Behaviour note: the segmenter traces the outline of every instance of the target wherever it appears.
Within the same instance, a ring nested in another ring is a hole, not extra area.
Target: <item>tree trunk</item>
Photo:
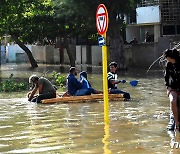
[[[17,44],[25,51],[28,57],[31,64],[32,69],[33,68],[38,67],[37,63],[34,58],[30,50],[17,38],[14,34],[10,32],[11,37],[12,37]]]
[[[109,24],[109,29],[108,33],[110,46],[109,48],[110,56],[110,62],[113,61],[117,62],[119,68],[124,68],[122,69],[126,68],[125,63],[124,50],[123,45],[124,45],[122,37],[120,33],[120,25],[115,23],[114,24],[110,23],[112,24]]]
[[[67,36],[65,36],[64,39],[64,44],[67,51],[68,57],[69,55],[70,64],[71,66],[75,66],[75,59],[71,51],[69,46],[69,42]]]

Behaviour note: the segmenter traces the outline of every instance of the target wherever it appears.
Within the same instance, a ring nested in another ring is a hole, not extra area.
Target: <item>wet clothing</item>
[[[76,79],[78,78],[75,78],[74,74],[70,73],[67,78],[68,93],[73,96],[77,91],[77,90],[82,89],[83,85],[80,83],[81,82]]]
[[[177,92],[178,95],[180,95],[180,63],[178,62],[174,64],[173,64],[169,62],[168,62],[166,66],[165,75],[164,73],[165,84],[167,87],[167,88],[169,87],[173,89],[173,91]],[[167,127],[167,129],[171,131],[174,130],[175,126],[175,124],[174,117],[172,112],[171,110],[170,117],[170,121]],[[177,60],[180,61],[180,59]],[[179,109],[179,106],[178,107]]]
[[[47,79],[43,77],[40,77],[38,80],[38,85],[35,86],[38,86],[42,84],[43,85],[42,92],[41,94],[50,93],[54,93],[56,91],[53,84]]]
[[[82,85],[82,89],[78,90],[75,94],[75,96],[92,95],[91,94],[93,93],[94,95],[95,91],[91,86],[91,85],[87,79],[82,75],[80,75],[80,82],[81,82],[83,86]]]
[[[110,94],[123,94],[124,98],[129,99],[130,99],[130,94],[126,92],[122,91],[118,89],[110,89],[109,95]]]
[[[91,95],[91,93],[95,93],[95,91],[92,87],[91,89],[91,86],[87,80],[87,79],[82,76],[81,78],[82,82],[82,83],[76,79],[74,75],[73,74],[69,74],[68,78],[67,79],[68,89],[68,93],[73,96],[78,96]]]
[[[31,102],[33,102],[40,103],[41,101],[42,100],[47,99],[56,98],[56,92],[47,92],[49,93],[40,94],[36,97],[31,100]]]
[[[108,85],[109,93],[112,94],[123,94],[124,96],[124,98],[129,99],[130,99],[130,94],[121,90],[117,89],[117,84],[112,84],[110,80],[117,80],[118,78],[118,77],[117,73],[108,72],[107,79],[108,77]]]
[[[109,81],[112,80],[117,80],[118,79],[118,75],[116,73],[108,72],[107,79],[108,77],[108,89],[117,89],[117,84],[114,84],[114,85]]]
[[[95,91],[94,89],[90,87],[91,88],[86,88],[77,90],[75,94],[74,95],[74,96],[78,96],[91,95],[93,93],[94,95]]]
[[[168,61],[166,68],[164,76],[165,80],[165,85],[168,87],[170,87],[175,90],[179,92],[180,92],[180,62],[176,62],[178,63],[173,64],[169,62]],[[180,61],[180,59],[178,60],[179,61]]]
[[[92,87],[91,86],[89,82],[85,77],[81,76],[80,77],[80,83],[81,81],[83,86],[82,89],[88,88]]]
[[[40,102],[42,101],[40,100],[54,98],[56,97],[56,91],[54,87],[51,82],[47,79],[43,77],[41,77],[38,79],[38,83],[35,85],[37,89],[39,86],[40,85],[42,85],[42,91],[43,92],[39,93],[39,95],[31,100],[33,102],[41,103]]]

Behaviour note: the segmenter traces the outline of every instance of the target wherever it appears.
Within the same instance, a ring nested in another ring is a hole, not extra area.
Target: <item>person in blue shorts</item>
[[[121,90],[118,89],[117,86],[119,83],[124,83],[127,81],[125,80],[118,80],[117,69],[117,63],[115,62],[111,62],[109,65],[110,72],[109,70],[107,77],[108,75],[108,84],[109,94],[123,94],[124,96],[124,98],[129,99],[130,99],[130,94]]]

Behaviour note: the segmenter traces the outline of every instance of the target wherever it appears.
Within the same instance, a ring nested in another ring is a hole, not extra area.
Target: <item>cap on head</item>
[[[36,75],[31,75],[29,78],[29,83],[32,83],[39,79],[40,78]]]

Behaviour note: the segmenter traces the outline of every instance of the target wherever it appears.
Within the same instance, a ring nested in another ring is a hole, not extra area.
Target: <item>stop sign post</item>
[[[103,64],[103,91],[104,97],[103,95],[104,99],[104,117],[105,123],[109,124],[109,110],[108,93],[108,88],[107,71],[107,47],[108,46],[104,45],[102,47],[103,58],[102,56]],[[100,35],[104,37],[104,38],[106,42],[106,34],[108,27],[108,13],[106,8],[104,4],[100,4],[97,9],[96,14],[96,24],[97,30]]]

